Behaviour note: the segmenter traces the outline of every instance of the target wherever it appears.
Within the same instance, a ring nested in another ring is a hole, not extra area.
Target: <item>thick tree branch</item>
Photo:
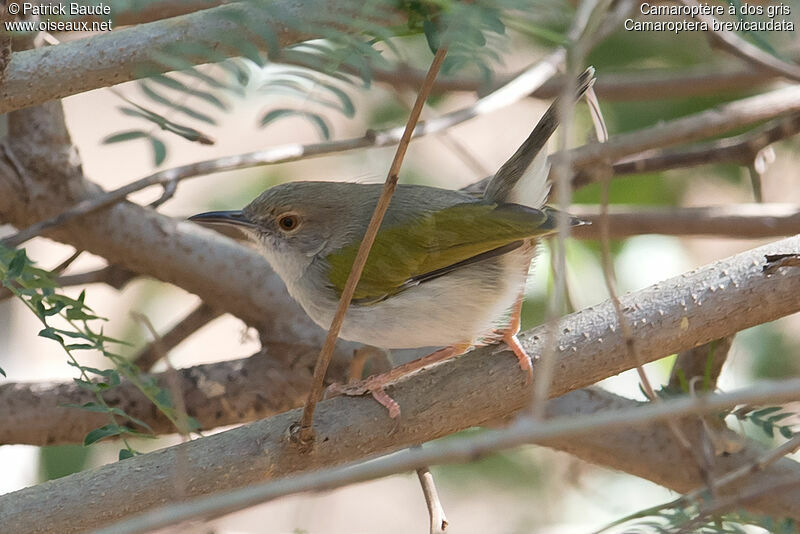
[[[700,380],[693,391],[713,391],[716,387],[718,377],[727,358],[734,338],[733,336],[728,336],[679,353],[672,370],[668,386],[675,388],[681,388],[684,384],[691,385],[692,380]]]
[[[261,419],[299,406],[307,395],[318,346],[283,344],[272,344],[249,358],[199,365],[177,371],[188,414],[197,419],[207,429]],[[0,384],[0,444],[23,443],[37,445],[80,443],[89,431],[108,422],[105,415],[63,406],[67,404],[82,404],[95,400],[95,396],[69,382],[7,383]],[[135,386],[126,381],[122,385],[103,394],[109,405],[120,407],[128,414],[147,422],[159,434],[175,432],[175,428]],[[347,371],[347,360],[339,357],[329,374],[331,380],[345,380]],[[155,375],[161,387],[168,388],[167,372]]]
[[[431,445],[426,448],[417,448],[369,462],[357,463],[305,473],[279,480],[261,483],[184,503],[179,502],[159,507],[120,523],[96,530],[94,534],[140,534],[193,519],[209,520],[284,496],[303,492],[328,490],[350,484],[371,480],[414,469],[421,465],[465,462],[499,450],[531,443],[547,444],[560,438],[579,438],[590,433],[653,424],[681,415],[704,415],[743,403],[758,403],[795,399],[800,393],[800,384],[796,379],[780,383],[773,382],[733,393],[695,398],[678,399],[658,404],[556,419],[541,423],[537,420],[528,418],[505,430]],[[724,469],[720,478],[729,481],[724,487],[724,495],[748,495],[738,502],[758,512],[772,510],[771,515],[795,519],[800,518],[796,505],[800,492],[800,477],[796,476],[800,466],[781,457],[786,454],[783,445],[771,452],[739,455],[733,469]],[[752,472],[751,467],[764,457],[783,462],[783,470],[773,473],[784,480],[776,484],[773,479],[757,485],[757,491],[740,484],[742,471]],[[796,446],[796,440],[792,439],[784,445]]]
[[[271,32],[278,46],[288,46],[314,36],[298,29],[300,24],[287,25],[286,20],[304,21],[303,27],[310,27],[318,14],[336,15],[342,20],[357,20],[360,5],[350,0],[307,0],[303,2],[288,0],[278,0],[270,3],[270,9],[259,9],[242,1],[171,18],[100,34],[50,47],[13,53],[3,82],[0,86],[0,114],[101,87],[114,85],[172,69],[151,61],[152,54],[167,45],[178,42],[194,43],[201,42],[212,47],[218,55],[227,56],[235,54],[235,48],[221,45],[219,35],[245,32],[238,20],[248,20],[251,28],[258,28],[261,33]],[[190,54],[181,58],[198,64],[208,62],[210,58]],[[279,13],[286,16],[275,17]]]
[[[491,345],[435,367],[397,384],[390,393],[403,407],[403,419],[398,423],[386,417],[384,409],[369,398],[338,397],[319,404],[315,421],[316,437],[314,449],[304,454],[287,443],[286,430],[300,418],[298,410],[179,446],[187,461],[196,468],[186,483],[190,497],[354,460],[437,438],[467,427],[508,416],[526,405],[528,389],[515,357],[505,350],[500,356]],[[765,255],[800,251],[800,237],[794,237],[752,250],[620,298],[636,341],[639,359],[650,361],[800,310],[800,268],[786,267],[764,274]],[[10,494],[0,499],[0,521],[15,533],[43,532],[56,523],[70,533],[116,519],[168,502],[173,492],[169,474],[179,447],[174,447]],[[628,358],[612,304],[607,303],[567,316],[559,323],[558,358],[550,394],[559,396],[635,366]],[[520,337],[528,354],[540,355],[546,336],[545,327],[538,327]],[[55,503],[47,525],[41,520],[39,502]],[[130,499],[132,492],[141,498]],[[123,488],[117,482],[127,480]]]

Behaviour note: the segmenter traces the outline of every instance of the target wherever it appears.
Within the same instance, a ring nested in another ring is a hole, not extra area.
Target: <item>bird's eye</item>
[[[280,217],[278,223],[281,229],[285,231],[291,231],[297,228],[299,224],[299,217],[294,214],[288,214]]]

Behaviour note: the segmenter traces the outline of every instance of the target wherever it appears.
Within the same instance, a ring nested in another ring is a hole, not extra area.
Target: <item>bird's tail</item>
[[[545,203],[549,190],[547,179],[549,168],[547,157],[546,144],[558,125],[558,99],[556,98],[541,118],[529,136],[511,157],[496,173],[490,181],[484,194],[484,198],[498,202],[511,202],[538,208]],[[576,99],[580,98],[593,84],[595,79],[595,69],[589,66],[577,79]]]

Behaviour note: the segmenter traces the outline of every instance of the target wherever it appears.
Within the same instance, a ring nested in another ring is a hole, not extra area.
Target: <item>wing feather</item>
[[[486,254],[524,239],[551,233],[554,227],[549,212],[511,203],[498,204],[478,201],[457,204],[441,210],[431,211],[405,223],[381,228],[371,251],[353,299],[362,303],[376,302],[418,284],[450,271],[449,267],[460,268],[480,260],[496,256]],[[355,243],[329,255],[326,259],[330,266],[329,278],[332,287],[341,293],[353,263],[359,244]]]

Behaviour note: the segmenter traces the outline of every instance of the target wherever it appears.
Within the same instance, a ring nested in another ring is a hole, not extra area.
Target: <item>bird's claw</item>
[[[332,383],[326,390],[326,398],[340,395],[353,396],[360,396],[369,393],[380,404],[388,410],[390,418],[394,419],[400,416],[401,412],[399,404],[390,397],[385,391],[386,382],[375,376],[363,380],[349,384]]]

